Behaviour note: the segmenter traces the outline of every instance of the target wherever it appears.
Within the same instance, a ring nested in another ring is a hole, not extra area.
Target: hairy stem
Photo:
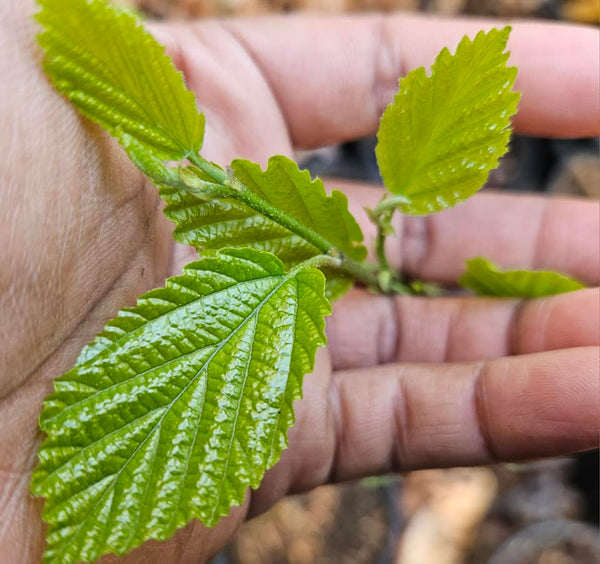
[[[228,184],[228,177],[225,171],[216,165],[206,160],[197,153],[193,153],[188,156],[189,161],[191,162],[201,170],[207,174],[219,184]]]
[[[404,196],[398,194],[387,198],[382,199],[375,208],[374,211],[375,214],[380,214],[386,211],[395,210],[399,205],[407,203],[408,199]]]
[[[388,261],[385,247],[386,235],[383,227],[379,223],[377,226],[377,233],[375,245],[375,250],[378,261],[380,265],[381,270],[389,271],[391,272],[392,270]]]
[[[375,252],[378,262],[378,271],[377,275],[379,286],[384,293],[393,294],[404,294],[409,295],[414,293],[410,287],[403,283],[401,274],[391,267],[386,251],[386,240],[388,236],[393,235],[394,231],[391,223],[395,208],[379,210],[379,205],[373,210],[368,211],[371,219],[377,227],[377,233],[375,241]],[[380,204],[386,201],[385,197]]]
[[[370,269],[368,265],[361,264],[351,259],[345,255],[341,255],[341,263],[340,270],[347,274],[354,279],[361,282],[370,288],[380,293],[384,292],[379,283],[377,275]]]
[[[342,266],[342,262],[341,258],[336,258],[329,255],[317,255],[306,260],[300,263],[290,270],[291,273],[307,268],[328,269],[340,270]]]
[[[341,253],[337,258],[330,255],[318,255],[310,258],[297,265],[292,271],[311,267],[321,269],[329,269],[339,271],[375,290],[381,292],[378,282],[378,278],[368,267],[369,265],[360,264]]]
[[[238,180],[234,179],[232,186],[238,189],[234,197],[271,220],[292,232],[298,235],[324,253],[328,253],[335,257],[339,253],[333,244],[311,229],[278,208],[267,202],[250,190]]]

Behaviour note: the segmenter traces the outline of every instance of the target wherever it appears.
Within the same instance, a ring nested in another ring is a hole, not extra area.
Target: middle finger
[[[532,300],[460,297],[436,298],[375,296],[361,290],[355,290],[335,304],[333,316],[328,320],[328,341],[334,370],[365,367],[394,362],[433,362],[472,361],[565,348],[600,344],[600,302],[597,288],[584,290]]]

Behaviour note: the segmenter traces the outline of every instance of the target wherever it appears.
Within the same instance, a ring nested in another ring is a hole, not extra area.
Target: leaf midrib
[[[213,360],[216,355],[242,327],[260,312],[265,303],[295,275],[295,273],[283,276],[281,280],[240,324],[220,344],[190,380],[167,406],[163,406],[164,412],[156,423],[149,431],[146,436],[134,450],[127,460],[116,474],[112,482],[95,502],[93,507],[87,514],[81,524],[69,539],[73,539],[81,530],[81,529],[93,513],[95,509],[102,501],[108,493],[114,491],[114,488],[124,470],[139,451],[154,433],[157,428],[161,426],[164,419],[176,402],[195,381],[200,373],[205,370],[209,363]],[[67,463],[63,464],[46,477],[43,482],[46,481],[69,462],[73,460],[72,457]],[[95,444],[95,441],[78,452],[76,456],[80,456],[84,452]],[[64,548],[60,551],[60,555],[63,555],[71,544],[70,540],[65,543]],[[156,459],[152,459],[154,464]]]
[[[113,84],[109,84],[104,81],[97,78],[95,82],[105,85],[110,90],[114,90],[133,103],[140,113],[146,117],[147,123],[159,130],[163,138],[171,141],[185,153],[181,158],[187,157],[195,148],[184,147],[179,140],[175,139],[166,126],[162,122],[157,124],[156,120],[150,116],[144,105],[139,100],[137,96],[133,97],[125,90],[118,87],[118,82],[111,68],[103,60],[98,58],[92,51],[87,51],[95,62],[103,67],[112,80]],[[68,37],[55,27],[47,28],[45,33],[60,38],[59,41],[75,47],[74,51],[76,54],[79,50]],[[77,68],[88,74],[90,73],[80,62],[70,57],[69,61]],[[175,104],[180,118],[180,125],[185,123],[178,104]],[[93,97],[104,105],[106,104],[100,99],[85,91],[86,95]],[[127,115],[120,108],[119,112]],[[153,104],[156,108],[156,97]],[[166,81],[170,88],[170,81]],[[69,91],[74,92],[79,89]]]
[[[190,378],[189,382],[181,389],[169,404],[159,407],[165,411],[155,424],[148,432],[146,436],[134,450],[127,460],[122,466],[118,472],[114,474],[115,478],[98,499],[92,508],[87,514],[86,520],[110,490],[112,491],[124,470],[139,451],[162,423],[162,422],[173,406],[178,400],[196,380],[199,374],[206,369],[209,364],[228,342],[235,335],[254,317],[260,312],[265,303],[291,279],[295,276],[295,273],[283,276],[279,284],[277,284],[241,323],[223,340],[218,345],[210,356],[196,372],[194,376]],[[62,468],[72,461],[74,457],[79,457],[99,441],[94,441],[80,450],[76,455],[55,469],[43,479],[42,485],[46,482],[58,472]],[[111,435],[120,432],[121,428],[110,433]],[[80,528],[69,538],[72,538],[82,528]],[[145,416],[153,411],[149,411],[144,414]],[[129,424],[138,419],[135,419],[127,423]],[[63,549],[60,554],[65,554]]]
[[[156,317],[145,322],[131,331],[125,332],[119,337],[93,356],[89,358],[83,363],[77,366],[72,370],[77,371],[92,364],[98,356],[111,351],[119,347],[124,339],[135,335],[156,322],[178,310],[192,305],[201,300],[210,296],[216,296],[225,292],[235,286],[249,284],[258,280],[266,280],[270,278],[275,278],[282,275],[271,275],[239,281],[226,274],[220,273],[215,273],[220,276],[233,280],[232,284],[216,291],[207,294],[203,294],[192,300],[180,306],[175,305],[175,307]],[[181,277],[188,277],[193,278],[194,274],[189,274],[190,270],[186,270]],[[167,285],[162,289],[170,289],[170,281],[167,281]],[[58,381],[71,381],[62,378]],[[99,390],[100,392],[113,386]],[[174,277],[175,283],[179,277]],[[140,307],[139,301],[138,305],[133,308]],[[120,381],[125,382],[131,378]],[[208,271],[199,271],[203,273]],[[90,346],[94,345],[93,341]],[[99,335],[102,336],[104,332]],[[190,290],[187,286],[185,287]]]
[[[420,146],[412,162],[419,162],[424,154],[435,138],[436,133],[445,121],[446,109],[449,107],[460,92],[474,71],[476,67],[488,52],[491,47],[491,43],[487,45],[485,50],[481,50],[477,55],[474,61],[471,62],[469,69],[466,75],[455,89],[450,98],[446,99],[439,109],[436,111],[436,115],[441,116],[434,124],[426,140]],[[418,176],[414,173],[409,176],[401,193],[407,193],[410,187]],[[429,85],[433,82],[435,86],[437,83],[434,78],[437,73],[437,69],[433,69],[431,76],[426,76]],[[458,47],[457,51],[451,60],[449,67],[456,66],[456,58],[458,54]],[[414,127],[412,133],[414,140]],[[433,96],[434,92],[431,93],[433,103]],[[471,42],[471,48],[475,42]]]

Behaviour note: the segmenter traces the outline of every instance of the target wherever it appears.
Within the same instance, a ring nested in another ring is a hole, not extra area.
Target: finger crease
[[[372,93],[373,105],[377,119],[383,113],[397,89],[398,78],[406,73],[401,51],[398,55],[394,47],[394,40],[397,35],[397,31],[392,24],[389,16],[379,15],[375,21],[374,37],[378,37],[373,54],[373,66]]]
[[[377,336],[377,353],[376,363],[377,365],[390,363],[398,359],[399,354],[400,334],[400,315],[398,299],[391,297],[386,297],[387,305],[385,312],[378,325]]]
[[[329,395],[329,404],[331,408],[334,430],[333,452],[332,453],[330,465],[325,483],[332,483],[337,481],[338,468],[341,458],[341,452],[345,438],[345,427],[346,413],[341,399],[340,380],[340,373],[336,373],[331,379],[328,393]]]
[[[522,323],[529,304],[528,300],[517,300],[513,305],[511,315],[509,320],[506,338],[506,347],[507,355],[519,355],[522,349]]]
[[[392,418],[393,432],[392,436],[391,451],[389,457],[394,471],[400,472],[406,469],[408,457],[408,440],[409,418],[409,411],[408,390],[405,384],[403,377],[398,378],[392,403]]]
[[[486,378],[488,374],[489,366],[489,361],[484,361],[477,364],[474,369],[473,392],[474,411],[475,415],[477,429],[484,452],[485,456],[492,462],[498,462],[499,458],[494,448],[490,426],[490,421],[487,407],[488,401],[487,387]]]
[[[405,217],[402,223],[401,236],[401,243],[402,249],[401,253],[403,268],[405,271],[422,276],[424,268],[429,260],[434,248],[436,236],[434,223],[430,215],[423,217]]]
[[[395,331],[395,348],[393,360],[398,362],[401,358],[401,353],[404,339],[403,330],[403,306],[404,300],[399,297],[393,298],[393,311]]]
[[[548,199],[543,199],[542,208],[539,215],[539,220],[537,228],[535,242],[532,251],[532,255],[530,259],[531,268],[537,268],[537,265],[544,261],[540,260],[547,256],[545,240],[545,227],[548,223],[548,216],[550,212],[551,201]]]
[[[459,300],[457,309],[451,309],[450,314],[446,322],[443,358],[446,363],[453,359],[455,350],[454,343],[454,336],[457,329],[461,326],[461,322],[465,309],[467,306],[465,302]]]

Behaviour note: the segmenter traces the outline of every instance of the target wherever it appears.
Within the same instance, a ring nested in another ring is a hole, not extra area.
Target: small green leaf
[[[477,257],[466,261],[467,269],[458,282],[464,287],[472,290],[479,295],[486,296],[525,298],[532,298],[568,292],[584,288],[582,284],[571,278],[555,272],[547,271],[512,270],[502,271],[491,262],[481,257]]]
[[[423,67],[412,71],[400,81],[399,92],[384,113],[378,134],[377,157],[381,173],[387,189],[396,194],[397,206],[403,213],[417,215],[429,214],[452,206],[470,196],[482,187],[490,171],[497,166],[499,158],[506,152],[510,134],[510,118],[516,111],[520,94],[511,91],[517,72],[516,68],[505,66],[510,54],[504,52],[510,31],[508,27],[501,30],[493,29],[487,33],[479,32],[473,41],[466,37],[461,41],[453,57],[446,48],[439,54],[428,77]]]
[[[59,563],[93,560],[108,552],[123,554],[149,539],[165,539],[196,517],[211,527],[234,506],[242,503],[247,487],[257,488],[266,470],[276,462],[287,442],[287,430],[294,422],[292,402],[301,396],[302,376],[313,369],[316,348],[325,344],[324,317],[332,311],[324,295],[324,275],[312,267],[285,273],[281,261],[270,254],[250,249],[228,249],[188,266],[182,275],[168,280],[165,288],[154,290],[141,297],[136,307],[123,310],[82,353],[75,367],[55,381],[55,391],[45,402],[39,425],[47,436],[39,451],[40,462],[33,474],[32,491],[47,498],[42,518],[49,524],[45,563]]]
[[[98,123],[119,139],[126,133],[158,159],[178,160],[200,149],[204,130],[204,117],[196,111],[194,95],[186,89],[181,74],[177,72],[161,46],[140,26],[131,14],[112,7],[102,0],[37,0],[42,9],[36,16],[43,27],[38,40],[45,51],[44,67],[55,86],[87,117]]]
[[[177,226],[174,232],[175,240],[193,246],[201,252],[228,247],[250,247],[271,252],[280,258],[288,268],[322,252],[307,241],[242,203],[230,198],[206,199],[176,187],[164,185],[160,189],[162,198],[167,202],[165,213]],[[270,159],[267,169],[263,171],[257,164],[242,160],[233,161],[232,167],[237,177],[245,186],[263,199],[312,229],[354,260],[361,261],[366,257],[366,248],[358,243],[364,239],[360,228],[349,211],[346,196],[337,190],[327,197],[321,179],[312,181],[308,171],[301,171],[295,162],[282,156],[275,156]],[[327,271],[327,295],[329,299],[335,299],[343,294],[352,284],[351,280],[333,271]]]
[[[201,252],[229,247],[249,247],[270,252],[276,255],[289,267],[320,253],[318,249],[291,232],[242,203],[233,199],[204,199],[190,192],[167,186],[160,186],[160,195],[167,203],[164,214],[177,225],[173,236],[179,242],[193,246]]]
[[[232,168],[236,176],[246,187],[266,201],[305,225],[330,242],[336,248],[354,260],[363,261],[367,254],[366,248],[359,244],[363,239],[363,235],[356,221],[349,211],[347,198],[341,191],[333,191],[330,196],[326,195],[322,180],[318,178],[312,181],[308,170],[300,170],[295,162],[283,156],[279,155],[270,158],[266,170],[262,171],[258,164],[239,159],[233,161]]]

